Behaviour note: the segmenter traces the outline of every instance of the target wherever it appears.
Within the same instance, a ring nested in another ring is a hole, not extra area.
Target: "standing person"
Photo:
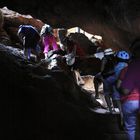
[[[104,52],[104,56],[102,60],[101,73],[101,77],[102,77],[101,79],[103,83],[103,88],[105,100],[107,104],[108,109],[110,113],[113,113],[113,107],[111,95],[111,92],[109,92],[108,87],[106,84],[105,80],[108,80],[106,79],[115,73],[114,71],[114,67],[116,63],[116,60],[114,56],[114,51],[113,53],[112,49],[108,48],[110,49],[106,49]]]
[[[44,49],[44,53],[45,59],[48,59],[49,55],[48,52],[50,51],[54,51],[59,50],[59,48],[57,44],[56,40],[53,34],[53,29],[50,25],[46,24],[42,27],[40,34],[42,42]]]
[[[37,56],[37,59],[39,59],[40,51],[40,46],[37,44],[39,44],[40,36],[36,28],[30,25],[20,25],[18,31],[18,33],[17,34],[21,41],[22,41],[24,49],[24,55],[28,58],[26,59],[30,60],[31,50],[34,50]]]
[[[127,70],[127,72],[125,68],[122,72],[121,71],[120,77],[123,77],[118,80],[118,87],[121,95],[122,109],[124,120],[125,130],[127,134],[128,138],[128,140],[135,140],[136,138],[136,134],[135,136],[136,130],[136,125],[137,115],[140,114],[140,39],[136,39],[132,44],[130,48],[130,50],[132,54],[132,60],[130,64],[128,65]],[[123,71],[125,70],[126,72]],[[122,75],[123,73],[123,76]]]
[[[120,95],[116,88],[116,82],[122,69],[128,66],[128,63],[130,59],[130,56],[128,52],[123,50],[118,50],[120,51],[117,51],[115,55],[116,63],[114,67],[114,74],[110,76],[105,79],[104,80],[104,86],[105,88],[103,89],[107,90],[104,92],[108,92],[111,95],[112,99],[113,100],[115,104],[114,105],[119,108],[119,109],[121,113],[120,97]]]

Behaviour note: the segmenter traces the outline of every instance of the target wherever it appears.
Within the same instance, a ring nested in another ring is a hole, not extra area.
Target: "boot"
[[[110,98],[109,95],[105,95],[105,99],[110,113],[112,114],[114,112],[112,107],[112,103]]]

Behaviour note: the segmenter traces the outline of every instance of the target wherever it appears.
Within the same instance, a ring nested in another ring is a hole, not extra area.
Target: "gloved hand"
[[[75,63],[75,56],[71,53],[66,56],[66,61],[67,65],[71,66],[72,65]]]

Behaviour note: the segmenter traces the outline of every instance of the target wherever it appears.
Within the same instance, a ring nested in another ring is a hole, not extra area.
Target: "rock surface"
[[[32,25],[32,26],[36,27],[39,32],[40,32],[41,28],[44,24],[41,20],[33,18],[31,15],[24,15],[20,14],[17,12],[11,10],[6,7],[4,7],[0,9],[1,13],[2,12],[4,20],[3,23],[3,27],[1,27],[1,30],[4,32],[1,32],[1,33],[5,32],[3,33],[5,34],[0,34],[1,38],[4,36],[8,37],[3,39],[6,43],[7,39],[6,41],[7,38],[12,41],[11,44],[15,44],[19,42],[19,38],[17,37],[17,33],[19,25],[26,24]]]
[[[118,123],[118,115],[108,115],[110,114],[103,115],[95,113],[89,109],[91,108],[100,107],[99,103],[93,98],[91,103],[91,95],[85,91],[82,90],[74,81],[73,74],[60,71],[52,71],[48,70],[44,67],[33,62],[28,62],[24,57],[22,50],[18,49],[8,46],[0,45],[0,62],[1,66],[0,73],[1,91],[3,91],[3,94],[1,94],[1,110],[3,113],[1,114],[2,120],[1,126],[3,131],[1,136],[7,139],[19,139],[23,140],[32,139],[37,140],[50,139],[54,140],[59,139],[96,139],[94,140],[103,139],[108,140],[109,138],[113,140],[122,139],[120,140],[125,140],[125,135],[124,131],[120,130]]]
[[[5,91],[1,95],[1,118],[2,136],[5,139],[19,139],[23,140],[32,139],[41,139],[39,140],[50,139],[54,140],[59,139],[92,139],[97,140],[101,139],[108,140],[126,140],[126,136],[123,130],[120,129],[118,121],[119,117],[118,115],[100,114],[94,112],[90,109],[101,106],[93,99],[92,102],[90,94],[84,91],[75,83],[72,75],[62,72],[56,72],[45,69],[43,66],[39,66],[35,64],[37,63],[25,61],[23,53],[20,49],[14,49],[11,47],[0,45],[0,65],[1,63],[0,73],[1,91]],[[57,2],[54,0],[48,1],[42,0],[38,0],[35,2],[31,0],[29,1],[14,0],[1,2],[1,6],[3,6],[7,3],[8,8],[14,10],[3,9],[4,13],[6,10],[10,12],[4,15],[4,23],[0,21],[0,25],[4,27],[0,29],[4,37],[1,41],[4,45],[5,44],[12,40],[16,40],[17,27],[21,24],[29,24],[37,26],[38,30],[44,23],[48,23],[55,27],[63,27],[68,28],[78,26],[87,31],[93,34],[97,34],[102,36],[104,41],[107,46],[115,49],[122,48],[128,49],[131,42],[136,38],[140,36],[139,15],[140,12],[139,7],[140,3],[139,0],[120,0],[120,2],[113,0],[106,2],[103,0],[95,0],[77,1],[73,2],[69,1],[63,2],[61,1]],[[31,13],[32,16],[23,16]],[[40,18],[43,22],[36,20]],[[0,14],[0,20],[3,18]],[[90,69],[87,73],[92,72]],[[20,13],[13,12],[15,11]]]
[[[107,1],[101,0],[95,0],[73,1],[64,1],[60,0],[58,3],[56,0],[46,1],[48,0],[38,0],[35,2],[32,0],[30,0],[30,2],[27,0],[22,1],[18,0],[19,1],[13,0],[15,1],[7,1],[1,2],[1,6],[3,6],[7,5],[9,9],[12,9],[23,14],[30,14],[37,18],[42,20],[43,22],[51,24],[53,27],[57,28],[57,27],[61,28],[62,27],[69,28],[77,26],[85,30],[90,33],[100,35],[102,36],[105,43],[108,47],[111,47],[115,49],[122,48],[123,48],[127,49],[130,45],[132,41],[136,38],[140,36],[140,15],[140,11],[139,7],[140,5],[140,1],[138,0],[111,0]],[[17,6],[12,6],[15,5]]]

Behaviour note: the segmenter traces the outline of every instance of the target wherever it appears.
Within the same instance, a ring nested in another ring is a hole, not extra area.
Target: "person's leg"
[[[31,50],[31,48],[27,48],[28,55],[27,53],[28,57],[27,55],[28,60],[30,60]]]
[[[113,113],[112,105],[112,101],[111,100],[110,95],[105,94],[107,95],[105,95],[105,100],[107,104],[108,108],[111,114],[112,113]]]
[[[27,59],[30,60],[31,50],[31,49],[33,45],[33,43],[31,42],[33,42],[32,38],[28,37],[25,37],[23,41],[24,49],[24,53]]]
[[[134,101],[126,101],[126,102],[122,104],[122,110],[124,119],[125,129],[126,132],[128,137],[128,140],[135,140],[136,126],[136,122],[137,116],[139,105],[139,101],[132,100]]]
[[[99,86],[101,82],[95,75],[94,79],[93,84],[94,82],[95,94],[95,98],[98,99],[100,98],[99,93],[99,89],[98,91],[99,87]]]
[[[121,102],[120,100],[114,100],[115,104],[114,102],[116,108],[117,107],[119,110],[119,114],[120,112],[119,116],[119,120],[120,128],[124,130],[124,122],[122,109]]]
[[[79,59],[75,59],[75,61],[73,65],[71,65],[73,70],[75,74],[78,85],[84,85],[85,82],[82,78],[80,74],[79,66],[78,66],[80,62],[80,61],[77,60]]]
[[[113,114],[113,105],[111,97],[112,91],[112,86],[107,82],[109,81],[105,80],[103,82],[103,87],[105,100],[107,104],[108,108],[111,114],[112,112]]]
[[[28,49],[26,48],[25,47],[23,51],[26,58],[27,60],[28,58]]]
[[[35,48],[36,61],[40,61],[41,48],[40,47],[38,43]]]

